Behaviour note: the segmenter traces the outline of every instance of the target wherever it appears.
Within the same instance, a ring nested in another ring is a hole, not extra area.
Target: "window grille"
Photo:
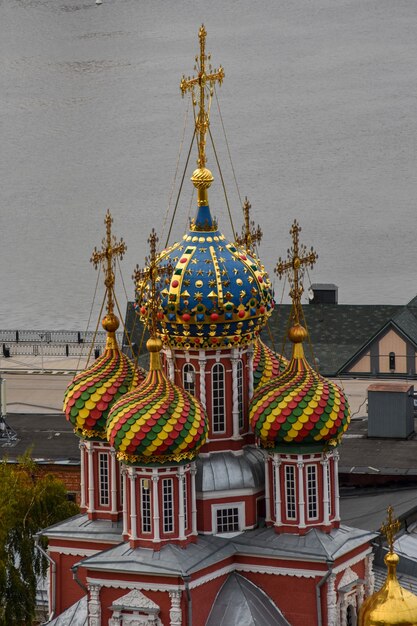
[[[109,472],[108,453],[99,453],[99,501],[101,506],[109,506]]]
[[[194,366],[190,363],[186,363],[183,368],[183,386],[185,390],[195,396],[195,370]]]
[[[317,498],[317,467],[314,465],[309,465],[306,467],[307,471],[307,511],[308,519],[317,519],[318,515]]]
[[[287,518],[292,520],[296,519],[296,500],[295,477],[295,467],[292,465],[287,465],[285,468],[285,477],[286,499],[286,514]]]
[[[239,511],[237,507],[235,508],[227,508],[217,509],[216,513],[217,527],[217,533],[235,532],[239,531]]]
[[[150,483],[149,479],[141,479],[141,525],[143,533],[151,533],[151,506],[150,487]]]
[[[224,368],[222,364],[218,363],[213,366],[212,373],[212,394],[213,404],[212,408],[213,420],[213,433],[225,432],[225,409]]]
[[[243,364],[240,359],[237,363],[237,378],[238,400],[238,405],[239,425],[239,429],[243,429],[244,425],[244,413],[243,390]]]
[[[164,533],[168,533],[173,532],[174,528],[173,527],[173,482],[171,478],[162,480],[163,498],[163,527]]]

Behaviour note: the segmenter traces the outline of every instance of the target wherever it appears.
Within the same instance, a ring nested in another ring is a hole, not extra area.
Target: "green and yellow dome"
[[[118,459],[130,464],[177,463],[194,459],[207,437],[207,422],[204,409],[195,397],[169,381],[161,369],[159,353],[163,343],[158,339],[150,339],[147,344],[151,357],[150,370],[142,385],[119,400],[112,408],[108,417],[107,428],[107,439],[115,449]]]
[[[64,411],[66,418],[72,425],[75,433],[83,438],[106,439],[106,424],[109,411],[112,405],[123,395],[139,384],[146,372],[137,369],[131,360],[120,350],[115,335],[120,322],[114,314],[107,314],[104,318],[102,323],[103,327],[108,333],[105,350],[94,362],[91,367],[79,373],[69,385],[65,393],[64,402]]]
[[[255,390],[279,375],[280,373],[284,371],[288,364],[288,360],[283,355],[278,355],[259,339],[254,343],[253,366],[253,374],[254,388]]]
[[[302,343],[307,336],[305,329],[297,324],[290,329],[289,336],[294,345],[292,358],[287,367],[281,375],[258,388],[253,397],[250,406],[250,418],[253,430],[265,448],[273,448],[281,444],[293,443],[298,444],[337,444],[348,427],[350,420],[350,412],[347,399],[341,389],[334,383],[321,376],[310,366],[305,358]]]

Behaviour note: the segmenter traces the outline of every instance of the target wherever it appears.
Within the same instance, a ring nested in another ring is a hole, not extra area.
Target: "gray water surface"
[[[180,97],[179,82],[183,73],[192,75],[199,25],[204,22],[208,32],[207,46],[215,66],[223,64],[227,76],[218,94],[228,142],[226,146],[215,100],[212,107],[212,129],[226,182],[235,229],[241,226],[240,202],[228,156],[229,147],[241,197],[250,197],[253,218],[265,231],[260,253],[270,273],[290,244],[288,231],[295,216],[301,222],[303,240],[319,252],[319,261],[310,275],[312,282],[335,282],[339,287],[340,303],[405,303],[417,293],[416,267],[417,146],[417,3],[413,0],[297,0],[219,1],[105,0],[98,8],[93,0],[0,0],[0,328],[86,328],[98,276],[88,259],[104,235],[104,216],[108,207],[114,215],[114,232],[125,239],[129,250],[121,263],[127,295],[133,297],[132,270],[148,254],[146,240],[153,225],[164,245],[192,132],[190,115],[183,141],[184,121],[189,100]],[[211,207],[227,236],[232,232],[214,157],[209,148],[209,164],[216,178],[210,193]],[[187,174],[170,241],[181,236],[195,204]],[[91,328],[97,318],[103,292],[101,287],[93,310]],[[179,150],[183,142],[180,170],[171,194]],[[124,312],[125,294],[119,278],[120,306]],[[282,285],[276,280],[276,298],[280,302]]]

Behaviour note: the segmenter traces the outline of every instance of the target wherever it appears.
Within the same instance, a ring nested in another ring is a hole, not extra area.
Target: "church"
[[[182,239],[160,252],[155,231],[149,237],[150,250],[144,268],[135,273],[136,311],[148,331],[149,371],[140,370],[121,350],[115,335],[120,323],[114,309],[115,260],[125,252],[125,244],[112,235],[112,218],[108,212],[102,250],[94,250],[92,262],[104,270],[107,306],[102,325],[107,334],[106,351],[72,381],[65,394],[64,412],[81,444],[81,513],[41,532],[48,540],[50,625],[105,626],[220,626],[239,625],[344,626],[380,624],[417,624],[417,599],[400,588],[395,576],[396,558],[391,541],[384,595],[374,594],[372,533],[342,525],[339,515],[338,447],[351,419],[346,396],[336,384],[317,373],[305,357],[303,345],[308,339],[301,304],[304,268],[313,266],[318,255],[300,242],[300,227],[295,221],[290,231],[292,243],[287,260],[279,260],[275,273],[288,276],[292,304],[287,329],[293,357],[288,361],[263,344],[259,336],[275,306],[271,280],[256,251],[256,235],[247,217],[242,237],[230,242],[211,213],[208,191],[215,178],[206,166],[206,144],[209,133],[210,101],[214,88],[224,80],[224,68],[211,69],[205,49],[206,30],[200,27],[196,77],[181,79],[182,93],[190,92],[195,110],[197,165],[191,179],[197,194],[197,211]],[[403,610],[402,621],[393,621]]]

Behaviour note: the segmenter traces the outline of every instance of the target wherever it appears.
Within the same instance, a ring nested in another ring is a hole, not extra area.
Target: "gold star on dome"
[[[308,253],[305,244],[299,244],[299,235],[301,228],[295,219],[290,231],[293,241],[293,247],[287,251],[289,261],[285,262],[280,257],[274,272],[281,278],[285,273],[287,274],[291,285],[290,294],[292,301],[292,313],[295,324],[300,324],[301,302],[301,297],[304,290],[302,280],[306,266],[313,267],[319,257],[312,247]]]
[[[102,263],[105,276],[105,282],[107,298],[107,314],[113,314],[114,308],[114,288],[115,278],[114,271],[115,259],[118,257],[122,259],[127,249],[126,245],[122,238],[117,242],[115,237],[111,231],[111,227],[113,219],[108,209],[105,217],[106,233],[106,237],[102,241],[102,249],[99,250],[95,247],[90,260],[96,269]]]

